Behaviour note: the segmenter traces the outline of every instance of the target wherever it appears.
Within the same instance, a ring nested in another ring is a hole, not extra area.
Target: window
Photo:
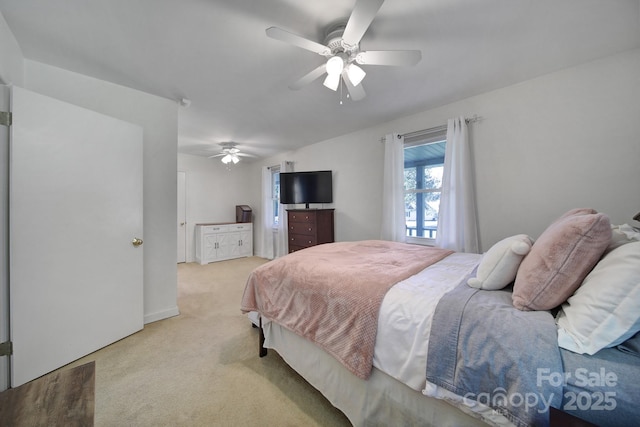
[[[405,136],[404,159],[404,189],[406,234],[410,239],[435,239],[438,221],[439,205],[442,188],[442,179],[446,141],[446,126]]]
[[[280,166],[275,166],[270,168],[271,174],[271,197],[272,201],[273,223],[274,227],[279,224],[280,202],[279,204],[280,184]]]

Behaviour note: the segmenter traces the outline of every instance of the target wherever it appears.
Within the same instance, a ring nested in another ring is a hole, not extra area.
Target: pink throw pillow
[[[601,257],[611,240],[611,226],[608,216],[591,209],[573,209],[562,216],[548,227],[535,242],[529,254],[525,256],[517,272],[512,297],[514,306],[521,310],[550,310],[565,302],[576,290]]]

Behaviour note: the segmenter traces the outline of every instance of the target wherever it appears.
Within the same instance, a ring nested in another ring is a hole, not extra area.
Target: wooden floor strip
[[[45,426],[64,426],[69,427],[94,425],[95,366],[94,361],[78,367],[49,374],[13,389],[0,393],[0,426],[24,427]]]

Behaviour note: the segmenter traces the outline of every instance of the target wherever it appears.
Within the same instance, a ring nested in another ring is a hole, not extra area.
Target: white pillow
[[[612,237],[611,241],[609,245],[605,251],[605,254],[618,247],[625,244],[635,241],[640,241],[640,231],[627,224],[623,224],[621,225],[612,225]]]
[[[560,347],[581,354],[593,354],[604,348],[615,346],[624,342],[640,330],[640,242],[631,242],[618,247],[604,256],[586,277],[582,284],[562,306],[556,317],[558,328],[558,343]]]
[[[514,281],[519,266],[523,258],[530,250],[533,243],[532,239],[523,233],[515,236],[508,237],[494,244],[484,255],[477,270],[477,274],[475,278],[470,278],[467,282],[469,286],[476,288],[488,290],[496,290],[501,289]]]

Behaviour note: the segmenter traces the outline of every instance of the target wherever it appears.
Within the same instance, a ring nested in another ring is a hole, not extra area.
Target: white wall
[[[327,208],[334,208],[335,238],[340,241],[349,241],[380,237],[382,195],[381,191],[382,179],[381,169],[384,147],[380,140],[381,136],[374,128],[365,130],[335,138],[288,153],[276,161],[266,162],[267,166],[278,164],[280,160],[294,161],[294,171],[317,170],[333,170],[333,204],[314,205],[310,207]]]
[[[143,148],[144,270],[144,307],[145,323],[154,321],[178,314],[177,299],[177,213],[176,209],[177,191],[177,128],[178,106],[173,101],[33,61],[25,60],[25,87],[39,93],[133,123],[140,125],[144,130]]]
[[[335,172],[334,205],[336,212],[336,241],[380,238],[383,149],[379,139],[387,133],[405,133],[445,124],[449,117],[478,114],[483,120],[469,126],[475,165],[481,248],[486,251],[493,243],[511,234],[524,233],[537,237],[553,219],[572,207],[590,207],[609,214],[613,223],[633,223],[632,216],[640,210],[640,172],[640,50],[632,50],[427,111],[306,147],[265,161],[256,166],[277,164],[281,159],[294,160],[296,170],[331,169]]]
[[[13,34],[9,28],[2,14],[0,12],[0,81],[4,84],[13,84],[21,86],[23,83],[23,56],[20,48]]]
[[[178,170],[185,172],[186,180],[186,219],[187,225],[186,262],[195,262],[195,224],[200,223],[229,222],[235,222],[235,205],[249,205],[255,210],[253,200],[260,190],[260,175],[254,176],[254,169],[249,166],[246,161],[241,161],[237,164],[230,166],[224,165],[219,158],[208,158],[183,154],[178,154]]]

